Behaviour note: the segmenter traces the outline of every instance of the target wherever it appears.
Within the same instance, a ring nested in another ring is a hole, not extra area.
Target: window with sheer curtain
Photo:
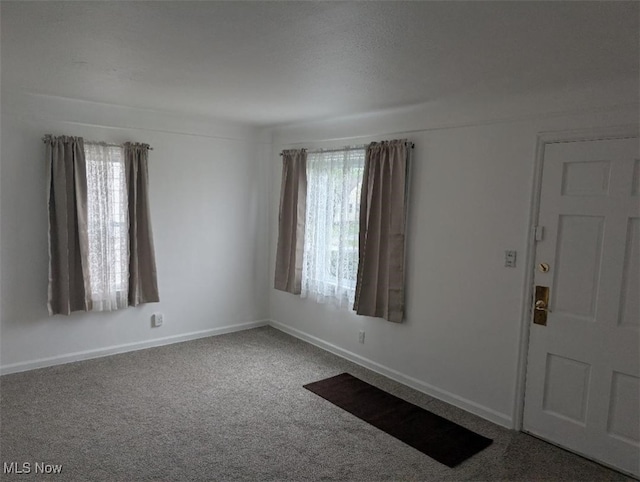
[[[302,296],[313,298],[320,302],[327,302],[341,306],[353,307],[358,265],[358,249],[360,198],[365,156],[365,147],[353,147],[339,150],[329,150],[317,152],[308,152],[307,157],[307,177],[306,222],[302,275]]]
[[[96,143],[84,143],[86,163],[87,191],[87,216],[90,300],[94,311],[109,311],[123,308],[128,305],[129,259],[128,208],[123,147]]]

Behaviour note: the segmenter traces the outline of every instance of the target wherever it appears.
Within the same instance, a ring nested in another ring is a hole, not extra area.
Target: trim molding
[[[14,89],[3,106],[2,114],[21,119],[43,121],[47,123],[53,121],[71,126],[90,127],[122,131],[138,130],[136,131],[242,142],[253,144],[265,144],[264,140],[258,137],[258,127],[250,123],[192,114],[135,107],[116,104],[92,101],[74,98],[28,92]]]
[[[269,320],[260,320],[256,321],[235,324],[218,327],[211,329],[175,335],[143,341],[128,343],[56,356],[6,365],[0,367],[0,375],[4,375],[85,360],[134,351],[192,340],[250,329],[269,325]]]
[[[379,132],[375,134],[365,134],[347,137],[338,137],[318,139],[310,139],[294,142],[278,141],[277,144],[283,146],[315,146],[319,143],[332,142],[347,142],[357,140],[366,140],[380,138],[386,138],[390,136],[403,135],[435,131],[476,127],[491,125],[529,121],[537,121],[570,116],[577,116],[595,114],[603,114],[637,110],[640,104],[636,102],[625,102],[604,106],[596,106],[581,108],[571,108],[559,110],[536,112],[526,114],[500,115],[489,118],[478,118],[474,120],[433,123],[424,127],[393,132]],[[287,128],[296,127],[297,123],[292,125],[275,126],[276,130],[286,131]],[[385,114],[365,114],[355,119],[337,119],[341,121],[346,120],[355,121],[365,117]],[[329,120],[324,120],[317,124],[325,125]]]
[[[510,429],[514,428],[512,418],[507,415],[429,384],[388,367],[327,342],[283,323],[272,320],[268,323],[272,327],[350,361],[419,391],[497,424]]]

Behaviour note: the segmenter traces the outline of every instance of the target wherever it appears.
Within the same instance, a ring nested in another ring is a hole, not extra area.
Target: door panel
[[[552,309],[556,312],[560,312],[589,321],[594,321],[597,290],[599,283],[602,252],[602,243],[604,223],[604,216],[560,215],[557,239],[557,251],[556,274],[551,297]]]
[[[592,458],[635,475],[640,475],[639,439],[640,375],[640,215],[638,138],[595,141],[554,143],[545,146],[538,225],[544,227],[544,238],[536,243],[535,267],[544,262],[551,267],[548,271],[535,269],[534,284],[549,287],[547,326],[531,324],[525,397],[524,430]]]
[[[633,328],[637,330],[640,328],[640,319],[637,315],[640,311],[640,306],[637,294],[640,290],[640,218],[635,217],[628,220],[627,239],[625,250],[625,257],[623,279],[620,299],[619,320],[619,325],[626,328]]]
[[[584,425],[589,387],[591,366],[582,362],[553,354],[547,354],[544,395],[543,402],[543,410],[548,413]]]
[[[640,378],[613,371],[613,378],[611,400],[612,400],[607,429],[608,433],[630,443],[640,447],[640,420],[638,414],[638,407],[640,404]]]
[[[603,196],[608,194],[611,166],[611,162],[607,161],[597,161],[585,162],[582,161],[578,162],[565,162],[563,165],[562,196]]]

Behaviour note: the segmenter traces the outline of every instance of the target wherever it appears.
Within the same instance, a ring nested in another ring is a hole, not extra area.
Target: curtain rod
[[[367,145],[362,145],[360,146],[353,146],[341,148],[327,149],[319,149],[307,151],[307,154],[311,154],[329,152],[337,152],[363,149],[367,147]],[[406,142],[407,146],[413,149],[415,146],[415,144],[411,142]],[[282,156],[282,152],[278,155]]]
[[[114,147],[123,147],[123,144],[116,144],[103,142],[99,141],[95,141],[85,140],[84,142],[87,144],[97,144],[105,146]],[[48,137],[46,136],[42,138],[43,142],[47,142]],[[148,149],[153,151],[153,147],[149,146]]]

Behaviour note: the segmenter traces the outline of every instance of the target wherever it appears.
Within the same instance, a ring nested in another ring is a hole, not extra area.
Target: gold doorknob
[[[539,311],[541,311],[550,312],[550,311],[547,306],[547,303],[543,300],[537,300],[535,303],[535,309]]]
[[[535,299],[533,314],[533,323],[539,325],[546,326],[547,322],[547,316],[550,311],[548,308],[549,296],[549,287],[545,286],[539,286],[539,285],[535,287]]]

